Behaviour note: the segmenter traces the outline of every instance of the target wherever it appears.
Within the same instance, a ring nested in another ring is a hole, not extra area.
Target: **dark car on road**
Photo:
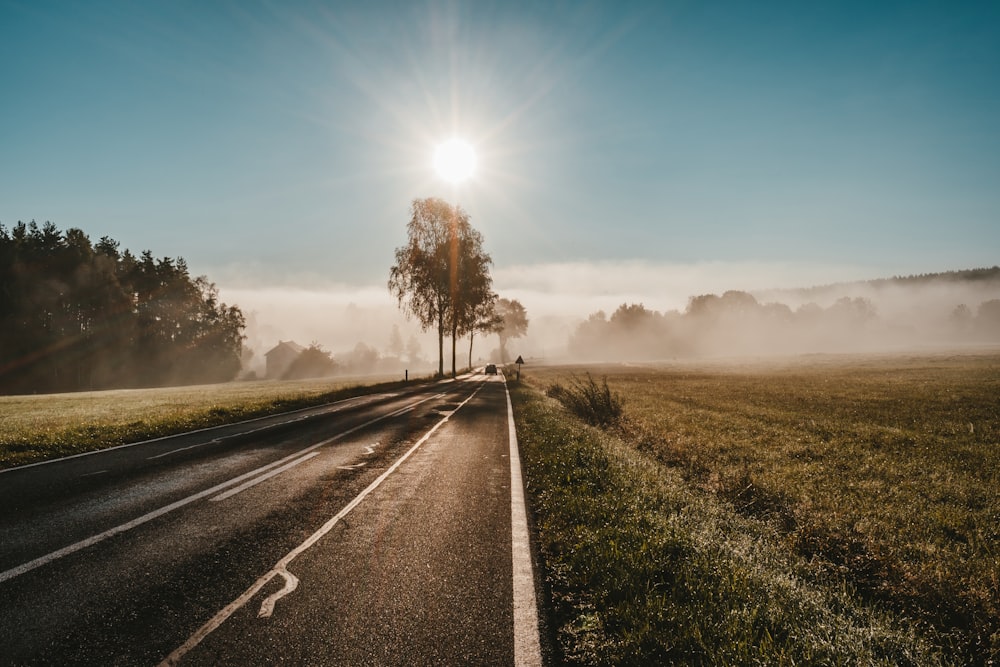
[[[497,370],[497,366],[494,364],[488,364],[485,368],[485,373],[488,375],[496,375],[498,371]]]

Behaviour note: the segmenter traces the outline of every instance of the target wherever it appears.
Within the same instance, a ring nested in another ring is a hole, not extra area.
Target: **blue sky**
[[[186,258],[192,269],[230,287],[339,285],[383,289],[395,246],[403,244],[409,203],[415,197],[443,195],[468,209],[495,260],[499,282],[554,275],[562,265],[595,281],[638,265],[637,282],[662,274],[662,290],[691,295],[707,288],[689,276],[724,275],[718,289],[809,285],[824,281],[989,266],[1000,260],[1000,4],[961,2],[413,2],[0,2],[0,224],[33,219],[113,237],[132,250]],[[480,163],[476,179],[454,190],[436,178],[429,166],[434,145],[455,134],[476,145]]]

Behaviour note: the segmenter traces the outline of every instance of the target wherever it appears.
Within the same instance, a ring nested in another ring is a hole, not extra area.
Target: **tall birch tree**
[[[415,318],[425,331],[433,327],[437,329],[439,359],[438,374],[444,376],[444,338],[447,332],[452,337],[452,375],[456,374],[456,338],[466,332],[476,307],[492,294],[489,270],[492,260],[484,251],[482,235],[470,225],[468,213],[436,197],[413,200],[407,231],[407,243],[395,250],[395,264],[391,267],[388,288],[406,314]]]

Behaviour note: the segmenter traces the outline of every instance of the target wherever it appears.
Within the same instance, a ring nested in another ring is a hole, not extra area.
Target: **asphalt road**
[[[148,442],[0,473],[0,664],[181,665],[289,664],[294,665],[504,665],[540,663],[536,609],[511,412],[502,377],[477,374],[404,392],[368,396],[270,418]]]

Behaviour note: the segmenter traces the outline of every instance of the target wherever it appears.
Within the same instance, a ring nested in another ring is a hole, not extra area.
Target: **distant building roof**
[[[293,363],[306,348],[292,341],[280,341],[275,347],[265,353],[266,363],[266,377],[273,379],[279,379],[283,377],[289,369]]]
[[[265,353],[265,357],[272,355],[270,354],[279,352],[286,353],[291,352],[297,355],[304,351],[304,347],[292,341],[281,341],[273,348]]]

